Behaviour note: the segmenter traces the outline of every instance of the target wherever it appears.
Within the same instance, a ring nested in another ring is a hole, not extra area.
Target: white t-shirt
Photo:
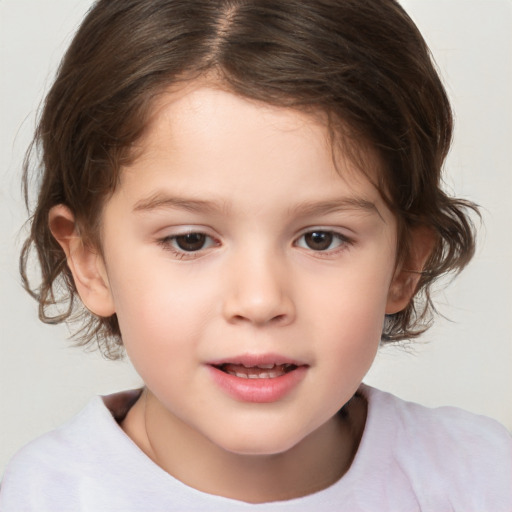
[[[250,504],[204,493],[187,486],[164,471],[149,459],[122,430],[100,396],[93,399],[85,409],[68,423],[30,443],[15,456],[6,470],[0,493],[0,511],[5,512],[73,512],[77,511],[100,512],[114,511],[131,512],[196,511],[313,512],[404,511],[441,512],[450,511],[473,512],[512,512],[512,438],[505,428],[493,420],[450,407],[432,409],[401,400],[390,394],[362,385],[360,392],[368,399],[368,416],[360,446],[350,469],[339,481],[324,490],[302,498],[263,504]],[[136,397],[132,392],[106,397],[115,415],[125,413]]]

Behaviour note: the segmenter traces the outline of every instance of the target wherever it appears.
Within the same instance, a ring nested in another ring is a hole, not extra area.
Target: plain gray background
[[[407,350],[392,348],[383,349],[365,381],[409,399],[433,406],[451,404],[494,417],[512,429],[512,154],[512,0],[404,0],[403,4],[421,29],[430,45],[450,95],[456,115],[455,144],[447,164],[446,187],[460,196],[471,199],[482,205],[485,227],[481,232],[477,256],[468,269],[436,298],[440,311],[451,320],[439,318],[434,328]],[[27,441],[61,423],[83,407],[90,397],[140,385],[140,380],[127,362],[109,362],[70,346],[65,326],[45,326],[38,321],[36,305],[20,287],[16,261],[23,237],[20,231],[26,216],[22,202],[19,183],[23,154],[33,132],[36,112],[66,46],[83,15],[91,4],[91,0],[0,0],[0,389],[0,473],[11,455]]]

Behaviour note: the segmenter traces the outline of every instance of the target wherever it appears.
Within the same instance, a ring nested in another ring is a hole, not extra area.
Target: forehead
[[[143,135],[133,146],[133,160],[149,156],[165,138],[168,152],[179,147],[183,149],[183,142],[195,140],[203,143],[214,138],[219,126],[224,134],[233,136],[233,141],[243,135],[251,137],[255,144],[267,137],[272,128],[283,133],[289,132],[294,137],[301,131],[308,146],[315,146],[322,152],[330,151],[331,156],[344,172],[357,171],[370,178],[377,176],[381,162],[378,154],[374,147],[359,135],[354,134],[350,127],[341,119],[332,119],[329,114],[314,106],[307,106],[301,109],[279,106],[245,97],[232,91],[215,77],[206,77],[171,86],[158,96],[153,102]],[[245,129],[241,133],[239,128],[242,123]]]
[[[287,133],[296,138],[301,131],[311,144],[322,145],[322,150],[330,146],[326,116],[319,112],[306,113],[295,109],[280,107],[238,95],[214,82],[192,81],[184,86],[167,90],[154,101],[144,135],[139,142],[138,146],[141,156],[148,156],[150,152],[162,147],[163,137],[168,150],[186,148],[189,143],[199,143],[212,150],[209,143],[221,136],[230,138],[234,142],[243,137],[251,137],[254,145],[261,144],[274,132]]]
[[[173,181],[173,186],[179,188],[193,188],[199,192],[203,189],[219,194],[229,188],[234,194],[249,190],[269,200],[278,183],[295,180],[293,192],[298,199],[306,201],[322,188],[322,193],[341,181],[358,196],[360,187],[374,200],[379,194],[372,184],[377,173],[378,162],[372,151],[362,151],[362,145],[357,147],[337,132],[334,137],[326,115],[320,112],[308,112],[271,105],[242,97],[220,87],[193,81],[180,89],[169,90],[155,101],[144,136],[136,144],[133,163],[122,170],[121,183],[137,180],[137,191],[156,192],[161,183]]]

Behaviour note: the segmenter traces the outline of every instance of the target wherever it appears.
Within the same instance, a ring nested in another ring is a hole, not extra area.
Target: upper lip
[[[228,364],[242,365],[246,367],[255,367],[265,365],[270,365],[274,364],[277,366],[282,365],[307,366],[307,364],[300,360],[277,354],[245,354],[241,355],[237,355],[216,360],[210,361],[207,364],[214,366],[220,366]]]

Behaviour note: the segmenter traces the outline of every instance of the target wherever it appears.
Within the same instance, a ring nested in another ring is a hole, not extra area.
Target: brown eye
[[[318,251],[324,251],[330,248],[332,244],[335,235],[331,232],[323,231],[313,231],[304,235],[304,241],[307,247],[313,250]]]
[[[329,254],[331,253],[327,251],[333,251],[337,252],[351,245],[354,242],[339,232],[319,229],[306,232],[295,241],[294,245],[303,249],[307,249],[311,251],[320,252],[325,252]]]
[[[204,248],[208,239],[207,235],[200,233],[190,233],[174,237],[176,246],[181,250],[187,252],[191,252],[198,251]]]

